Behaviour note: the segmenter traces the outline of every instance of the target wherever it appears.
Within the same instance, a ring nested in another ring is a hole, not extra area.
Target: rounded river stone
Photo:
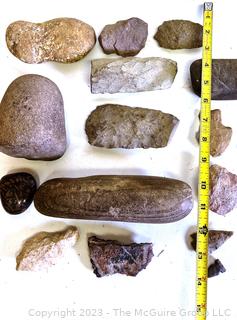
[[[108,54],[115,53],[123,57],[134,56],[140,52],[144,47],[147,39],[148,33],[148,24],[142,20],[138,18],[129,18],[131,19],[119,21],[114,24],[106,25],[102,31],[99,37],[99,41],[104,53]]]
[[[4,96],[0,105],[0,151],[10,156],[20,158],[24,158],[32,160],[54,160],[60,158],[64,153],[66,149],[66,135],[64,115],[64,108],[63,99],[59,89],[54,82],[40,75],[24,75],[13,81],[8,88]]]
[[[91,26],[79,20],[71,18],[59,18],[41,23],[35,23],[24,21],[16,21],[9,25],[6,34],[6,40],[8,48],[12,54],[22,61],[30,64],[39,63],[46,61],[52,61],[64,63],[71,63],[80,60],[90,52],[94,46],[96,41],[95,31]]]
[[[0,193],[2,205],[6,212],[13,214],[19,214],[27,210],[33,201],[34,195],[37,189],[37,185],[35,179],[31,174],[23,172],[18,172],[20,173],[9,174],[3,177],[0,182]]]

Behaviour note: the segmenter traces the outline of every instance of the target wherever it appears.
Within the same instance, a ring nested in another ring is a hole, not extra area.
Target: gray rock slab
[[[177,118],[170,114],[155,110],[143,108],[134,108],[126,106],[110,104],[99,106],[90,114],[86,122],[86,131],[89,143],[94,146],[109,148],[125,148],[129,149],[138,148],[161,148],[167,146],[171,134],[180,121]]]
[[[155,57],[147,58],[133,58],[106,59],[100,59],[92,60],[91,73],[91,92],[95,94],[102,93],[132,93],[146,91],[152,91],[156,90],[167,89],[171,87],[177,72],[177,64],[175,61],[168,59]]]

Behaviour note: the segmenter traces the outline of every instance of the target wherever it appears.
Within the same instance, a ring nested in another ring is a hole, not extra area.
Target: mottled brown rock
[[[237,206],[237,175],[233,174],[223,167],[216,165],[212,165],[210,168],[210,209],[215,212],[221,215],[224,215],[228,213],[232,210]]]
[[[237,59],[212,59],[212,100],[237,100]],[[201,97],[201,80],[202,64],[202,60],[195,60],[191,65],[190,69],[192,86],[195,94]]]
[[[38,233],[29,239],[25,241],[21,250],[16,259],[17,264],[16,269],[20,271],[47,271],[51,267],[55,265],[64,254],[66,250],[74,246],[79,238],[79,233],[77,228],[73,226],[68,226],[65,230],[57,232],[42,232]]]
[[[208,278],[214,277],[219,275],[221,273],[225,273],[226,271],[225,267],[223,265],[219,259],[216,259],[213,264],[211,264],[208,268]]]
[[[211,111],[211,137],[210,150],[210,154],[214,157],[220,156],[226,149],[228,146],[231,140],[232,134],[232,128],[224,126],[222,123],[221,111],[218,109],[216,109]],[[199,131],[196,136],[198,141],[199,141],[199,137],[200,133]]]
[[[154,37],[157,41],[160,47],[171,49],[189,49],[202,47],[202,37],[203,29],[202,25],[186,20],[170,20],[164,22],[159,26],[157,31]]]
[[[208,241],[209,254],[210,254],[216,250],[224,244],[233,234],[233,232],[232,231],[214,230],[209,230]],[[190,235],[191,239],[191,243],[193,250],[196,250],[197,240],[197,233],[194,233]]]
[[[19,172],[15,173],[6,175],[1,179],[0,184],[0,194],[2,205],[6,212],[16,215],[22,213],[27,210],[33,201],[34,195],[37,189],[37,185],[35,179],[31,174],[24,172]]]
[[[9,25],[6,34],[6,40],[8,48],[12,54],[22,61],[30,64],[39,63],[46,61],[52,61],[66,63],[70,63],[75,62],[81,59],[89,53],[95,45],[96,39],[94,29],[89,25],[79,20],[71,18],[59,18],[41,23],[35,23],[24,21],[16,21]]]
[[[92,60],[91,67],[91,91],[93,94],[104,93],[132,93],[136,92],[160,90],[167,89],[171,87],[177,73],[177,64],[175,61],[168,59],[155,57],[145,58],[131,57],[129,58],[107,59],[100,59]]]
[[[66,149],[66,136],[63,99],[59,89],[54,82],[42,76],[33,74],[22,76],[13,81],[7,90],[0,104],[0,151],[10,156],[26,158],[32,160],[54,160],[60,158],[64,153]]]
[[[93,270],[97,277],[101,277],[118,273],[120,274],[124,274],[128,276],[135,276],[141,271],[146,268],[151,261],[153,256],[153,251],[151,243],[133,243],[126,245],[114,240],[103,240],[93,236],[88,239],[89,251]]]
[[[166,223],[178,221],[186,216],[192,210],[193,204],[191,187],[187,184],[181,181],[172,179],[148,176],[117,176],[105,175],[103,176],[93,176],[81,178],[61,178],[50,180],[41,185],[36,194],[34,200],[36,209],[41,213],[50,216],[65,218],[93,220],[116,221],[120,221],[150,223]]]
[[[125,148],[129,149],[138,148],[161,148],[167,146],[170,136],[178,124],[179,120],[172,115],[155,110],[142,108],[132,108],[127,106],[108,104],[97,107],[92,113],[91,113],[86,122],[86,126],[85,128],[89,143],[94,146],[109,148]]]
[[[148,34],[148,24],[142,20],[138,18],[129,18],[131,19],[119,21],[114,24],[106,25],[103,29],[99,37],[99,41],[103,51],[107,54],[115,53],[123,57],[134,56],[140,52],[145,46]]]

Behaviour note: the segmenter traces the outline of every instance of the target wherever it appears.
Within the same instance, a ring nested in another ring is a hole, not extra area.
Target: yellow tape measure
[[[199,193],[198,208],[198,218],[197,241],[197,267],[196,290],[196,320],[205,320],[207,316],[207,289],[208,267],[208,226],[209,204],[209,178],[210,156],[210,138],[211,116],[211,95],[212,61],[212,32],[213,10],[213,3],[207,1],[204,5],[203,41],[202,73],[202,82],[201,86],[202,90],[201,97],[200,133],[200,144],[199,167],[199,184],[198,189]]]

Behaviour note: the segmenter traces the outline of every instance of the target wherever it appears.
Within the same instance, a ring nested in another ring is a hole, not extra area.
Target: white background
[[[18,76],[29,73],[35,73],[48,77],[58,85],[64,97],[68,142],[67,152],[60,160],[52,162],[36,162],[0,155],[0,177],[14,170],[33,170],[38,176],[41,183],[51,178],[64,176],[78,177],[96,174],[142,174],[163,176],[181,179],[191,184],[194,191],[195,207],[188,217],[178,223],[163,225],[129,224],[125,223],[100,223],[63,220],[46,217],[38,213],[32,205],[28,211],[18,216],[8,215],[0,206],[0,319],[13,320],[43,319],[36,313],[43,310],[54,311],[79,310],[87,308],[102,308],[105,315],[91,319],[142,319],[133,315],[134,308],[146,310],[155,309],[160,312],[153,316],[143,316],[143,319],[195,319],[190,313],[195,309],[195,254],[187,245],[188,236],[196,224],[197,214],[196,198],[198,163],[198,145],[195,140],[195,134],[198,128],[199,98],[193,94],[190,88],[189,66],[193,60],[201,57],[201,49],[172,51],[159,48],[153,37],[157,27],[165,20],[174,19],[187,19],[202,23],[202,2],[191,0],[160,1],[156,0],[140,1],[130,0],[124,1],[94,0],[52,0],[30,1],[7,0],[1,3],[0,38],[0,96],[2,97],[9,84]],[[105,57],[97,41],[95,49],[82,61],[69,65],[54,63],[44,63],[40,65],[26,65],[10,54],[5,43],[5,32],[8,25],[15,20],[26,20],[34,22],[40,22],[58,17],[75,17],[92,25],[98,35],[106,24],[129,18],[134,16],[138,17],[149,23],[149,37],[145,48],[139,53],[140,57],[157,56],[170,58],[178,61],[178,73],[172,88],[168,90],[134,94],[92,95],[89,88],[90,66],[90,59]],[[87,142],[84,126],[87,117],[96,106],[107,102],[158,109],[172,114],[180,118],[180,124],[168,147],[161,149],[137,150],[107,150],[91,147]],[[89,234],[95,234],[106,238],[153,242],[155,256],[149,266],[135,278],[118,275],[98,279],[92,272],[88,255],[87,238]],[[77,225],[80,231],[80,239],[74,251],[70,252],[62,264],[46,274],[15,272],[15,257],[25,239],[39,231],[55,231],[64,228],[66,224]],[[236,252],[236,234],[224,246],[213,254],[222,261],[227,270],[225,274],[209,280],[208,308],[210,313],[209,319],[236,319],[237,313],[235,286],[237,265]],[[235,58],[237,53],[236,31],[237,27],[235,1],[216,1],[214,9],[214,29],[213,58]],[[211,161],[222,165],[236,174],[237,144],[236,101],[213,101],[212,108],[221,108],[224,124],[233,128],[233,136],[231,144],[222,156]],[[210,212],[210,228],[221,229],[237,231],[236,209],[224,217]],[[131,311],[131,316],[121,317],[112,310],[114,308]],[[44,319],[62,319],[64,314],[53,316]],[[90,317],[69,317],[65,319],[90,319]],[[217,316],[220,310],[221,315],[226,311],[226,317]],[[173,311],[173,316],[166,314]],[[158,257],[161,250],[165,251]]]

